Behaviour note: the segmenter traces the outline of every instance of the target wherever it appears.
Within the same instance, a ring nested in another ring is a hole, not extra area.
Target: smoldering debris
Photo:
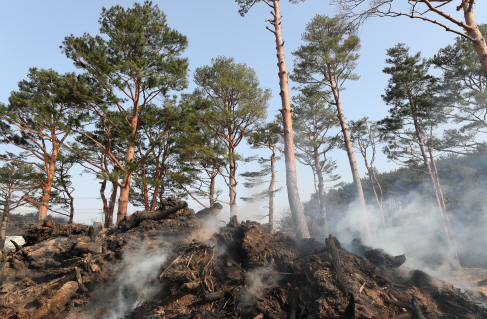
[[[0,290],[0,318],[10,318],[220,318],[410,318],[422,316],[426,318],[487,318],[487,310],[477,303],[487,301],[486,296],[472,289],[466,293],[421,271],[408,269],[403,266],[384,263],[379,267],[364,259],[345,250],[336,238],[330,237],[326,245],[311,239],[296,241],[279,232],[270,235],[256,222],[238,222],[235,218],[209,238],[204,238],[200,222],[194,217],[194,211],[184,207],[157,220],[145,219],[133,227],[120,226],[101,231],[92,238],[87,235],[89,230],[73,224],[62,231],[58,224],[48,223],[41,227],[33,226],[29,231],[29,244],[18,251],[8,251],[2,264],[3,274]],[[162,209],[167,210],[183,203],[170,197]]]

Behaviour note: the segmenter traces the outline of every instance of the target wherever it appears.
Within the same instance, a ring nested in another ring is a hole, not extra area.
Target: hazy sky
[[[268,113],[270,119],[274,118],[281,104],[278,92],[277,61],[273,34],[265,29],[265,20],[271,17],[269,8],[263,3],[256,4],[244,19],[238,13],[238,4],[229,0],[160,0],[154,2],[166,13],[169,26],[188,36],[189,46],[184,55],[189,57],[191,73],[198,67],[209,64],[212,58],[219,56],[230,56],[240,63],[245,63],[256,70],[262,86],[273,89],[273,96]],[[78,1],[31,1],[3,1],[0,13],[0,33],[3,45],[0,54],[0,102],[6,103],[10,92],[17,89],[17,82],[25,78],[30,67],[51,68],[61,73],[75,70],[72,62],[63,55],[59,47],[66,35],[80,36],[85,32],[96,35],[99,27],[98,20],[102,6],[108,7],[118,4],[128,7],[133,5],[133,1],[92,0]],[[431,57],[441,48],[453,42],[456,35],[430,23],[401,17],[395,18],[373,18],[361,30],[362,49],[356,73],[361,76],[360,80],[346,84],[347,90],[341,94],[346,119],[357,119],[367,116],[374,121],[386,116],[388,107],[380,99],[389,78],[382,73],[386,50],[401,42],[411,47],[411,52],[421,51],[424,57]],[[300,38],[305,26],[315,14],[334,15],[334,8],[325,0],[310,0],[295,5],[280,0],[287,67],[292,73],[293,59],[291,54],[301,43]],[[76,221],[87,222],[100,216],[101,204],[99,200],[99,185],[92,175],[86,174],[79,176],[80,170],[75,174]],[[302,201],[308,200],[314,189],[311,171],[308,167],[298,166],[299,189]],[[346,183],[352,180],[345,151],[336,150],[332,155],[338,162],[338,172]],[[475,11],[477,24],[487,22],[487,1],[477,1]],[[381,171],[395,169],[394,165],[386,160],[384,156],[379,156],[376,166]],[[287,206],[287,195],[282,191],[276,198],[278,212]],[[278,186],[284,186],[285,174],[282,160],[278,165]],[[239,210],[249,216],[253,214],[254,207],[264,207],[265,203],[250,208],[239,202]],[[442,8],[461,20],[461,12],[455,11],[456,2]],[[247,196],[251,193],[239,183],[237,196]],[[357,154],[361,177],[365,174],[362,158]],[[223,201],[228,198],[226,186],[221,183]],[[246,156],[253,153],[244,146],[241,150]],[[249,168],[241,164],[237,173],[242,172]],[[190,201],[190,206],[196,210],[202,208]],[[192,81],[188,92],[194,89]]]

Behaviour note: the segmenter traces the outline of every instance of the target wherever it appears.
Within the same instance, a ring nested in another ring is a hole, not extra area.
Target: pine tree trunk
[[[5,248],[6,232],[8,223],[9,213],[10,208],[9,205],[10,200],[12,192],[12,191],[13,190],[9,189],[8,197],[7,197],[2,218],[2,222],[0,226],[0,250]]]
[[[470,4],[469,1],[462,1],[462,4],[464,13],[465,23],[471,28],[466,30],[468,34],[473,40],[473,45],[476,51],[482,66],[484,73],[484,75],[487,79],[487,47],[486,42],[481,33],[478,26],[475,21],[473,11],[473,4]]]
[[[216,167],[214,167],[213,166],[212,171],[210,178],[210,185],[209,189],[210,201],[210,207],[212,207],[215,202],[214,197],[215,199],[215,191],[216,173]]]
[[[230,164],[229,184],[230,212],[230,217],[237,216],[236,190],[236,184],[237,186],[236,177],[236,161],[232,158],[231,157]],[[233,148],[229,156],[233,157],[234,155],[234,151]]]
[[[434,195],[440,212],[444,230],[449,247],[451,248],[452,244],[450,239],[450,235],[448,230],[446,221],[438,191],[436,183],[434,179],[433,173],[430,166],[424,145],[418,122],[417,117],[413,115],[413,119],[415,130],[416,135],[420,149],[423,160],[423,164],[425,165],[426,172],[428,176],[433,189]]]
[[[158,182],[154,190],[152,197],[150,210],[154,212],[156,208],[158,195],[159,191],[162,181],[162,173],[164,170],[164,166],[163,168],[160,164],[156,170],[156,177],[158,181]]]
[[[107,219],[106,224],[107,222],[108,227],[111,227],[113,225],[113,221],[115,206],[117,196],[118,186],[116,182],[114,181],[112,181],[112,192],[110,198],[108,209]]]
[[[435,181],[436,181],[437,187],[439,194],[440,199],[443,209],[444,216],[446,219],[449,232],[450,236],[451,241],[452,240],[454,247],[454,251],[456,259],[459,261],[458,253],[458,249],[457,245],[456,238],[454,235],[448,215],[440,183],[437,169],[433,154],[431,147],[428,147],[432,169]]]
[[[2,222],[0,226],[0,250],[5,248],[6,233],[8,222],[8,214],[5,210],[2,218]]]
[[[349,133],[343,112],[339,95],[334,78],[332,74],[330,74],[330,82],[333,94],[336,104],[338,117],[342,131],[342,132],[351,170],[356,193],[358,199],[361,207],[364,218],[364,223],[365,233],[367,237],[372,238],[371,230],[368,219],[364,195],[362,187],[359,173]]]
[[[274,35],[275,33],[279,74],[280,94],[282,102],[282,109],[280,110],[283,119],[284,149],[286,173],[286,183],[288,195],[288,199],[295,226],[296,234],[299,239],[305,238],[309,238],[310,236],[298,190],[294,146],[292,120],[290,98],[288,80],[289,73],[286,69],[284,51],[284,45],[281,33],[281,17],[278,0],[273,0],[272,2],[274,9],[273,13],[274,17],[273,23],[275,28]]]
[[[101,184],[100,191],[101,198],[102,200],[105,223],[104,227],[106,228],[110,227],[108,223],[108,218],[109,220],[108,213],[108,205],[105,194],[104,192],[105,192],[107,182],[108,181],[104,180],[99,184]]]
[[[368,164],[368,161],[366,156],[367,155],[363,154],[366,167],[369,177],[369,181],[374,194],[379,208],[381,212],[381,215],[384,229],[385,228],[387,228],[384,214],[383,209],[383,196],[382,191],[380,185],[375,177],[375,175],[372,162],[370,167]],[[374,183],[374,177],[381,193],[380,200],[376,190]]]
[[[320,214],[322,219],[323,235],[322,240],[328,238],[329,232],[327,220],[326,207],[325,199],[324,184],[321,163],[320,165],[319,157],[318,148],[314,146],[314,159],[315,169],[318,179],[318,190],[320,210]]]
[[[127,215],[128,203],[129,193],[131,184],[131,180],[132,172],[128,171],[126,176],[123,181],[120,191],[118,206],[117,218],[116,222],[117,224]],[[126,162],[131,162],[133,159],[135,151],[135,147],[132,145],[128,147],[126,158]],[[127,165],[126,168],[127,170],[131,170]]]
[[[276,151],[276,146],[273,146],[272,151],[273,152],[270,160],[271,168],[271,179],[270,184],[268,190],[269,194],[269,198],[268,202],[269,204],[269,233],[272,234],[274,230],[274,219],[273,217],[274,207],[273,203],[274,193],[273,194],[276,176],[275,166],[276,156],[276,154],[275,149]]]
[[[74,212],[74,199],[70,194],[66,192],[66,193],[70,200],[69,205],[70,203],[70,214],[68,224],[73,224]]]
[[[54,141],[52,146],[53,148],[48,165],[47,170],[47,178],[46,182],[43,186],[42,191],[43,192],[42,197],[39,208],[38,225],[42,225],[47,217],[48,207],[54,178],[55,168],[57,158],[58,150],[58,146],[56,141]]]

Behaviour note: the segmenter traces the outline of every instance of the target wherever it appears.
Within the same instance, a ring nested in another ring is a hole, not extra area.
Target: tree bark
[[[473,4],[470,4],[469,1],[462,1],[462,4],[464,13],[465,23],[471,28],[466,30],[468,34],[473,40],[472,42],[478,56],[484,72],[484,75],[487,79],[487,47],[486,42],[481,33],[478,26],[475,21],[473,11]]]
[[[49,161],[46,173],[47,173],[47,179],[45,183],[42,188],[43,193],[39,208],[38,225],[42,225],[47,217],[48,207],[54,178],[55,168],[57,158],[58,150],[58,146],[57,141],[54,140],[52,145],[53,149]]]
[[[5,248],[6,233],[8,222],[10,207],[9,207],[12,191],[13,190],[9,189],[8,196],[5,203],[4,210],[2,218],[2,222],[0,226],[0,250]]]
[[[213,166],[212,171],[210,178],[210,185],[209,189],[210,201],[210,206],[208,207],[212,207],[215,202],[214,197],[215,199],[215,183],[216,179],[217,171],[216,167],[214,167]]]
[[[73,224],[74,212],[74,198],[70,195],[72,194],[67,193],[68,198],[69,196],[70,202],[70,214],[68,222],[68,224]]]
[[[356,193],[361,207],[364,218],[364,224],[366,236],[369,238],[372,236],[367,214],[365,200],[358,169],[349,133],[343,112],[340,99],[339,94],[334,78],[332,74],[330,74],[330,83],[332,90],[333,95],[336,103],[337,112],[344,139],[345,146],[347,153],[351,170]]]
[[[51,318],[57,318],[63,309],[64,306],[72,297],[75,294],[79,287],[78,283],[75,281],[70,281],[65,284],[50,298],[43,303],[30,318],[32,319]]]
[[[149,210],[154,211],[156,208],[157,204],[157,200],[159,196],[159,189],[160,189],[163,177],[163,172],[165,171],[165,167],[162,165],[158,165],[157,169],[156,170],[156,177],[158,181],[158,182],[154,190],[151,203],[151,209]]]
[[[106,199],[105,192],[107,182],[106,180],[102,180],[104,181],[100,182],[101,185],[100,189],[100,193],[102,201],[103,207],[103,211],[105,222],[105,223],[104,227],[106,228],[110,227],[108,224],[108,203]]]
[[[269,191],[269,233],[272,234],[274,230],[273,231],[274,225],[274,219],[273,217],[274,207],[273,203],[274,193],[273,194],[276,176],[275,166],[276,156],[276,148],[275,144],[272,148],[272,152],[273,152],[270,160],[271,168],[271,179],[268,191]]]
[[[165,210],[161,211],[140,211],[132,215],[119,225],[117,226],[124,232],[134,228],[140,224],[144,220],[159,220],[163,219],[176,212],[187,207],[187,202],[182,203]]]
[[[234,154],[234,149],[231,149],[230,156],[232,157],[230,161],[229,188],[230,210],[230,217],[237,216],[236,190],[236,186],[237,184],[236,177],[236,162],[233,158]]]
[[[113,221],[115,206],[118,189],[118,186],[116,182],[114,181],[112,181],[112,192],[110,198],[108,209],[108,213],[107,218],[108,224],[107,222],[108,227],[111,227],[113,225]]]
[[[310,236],[298,190],[296,170],[296,165],[294,149],[293,131],[291,109],[288,79],[289,73],[286,69],[284,50],[284,45],[281,33],[281,17],[278,0],[272,0],[274,14],[273,24],[275,28],[274,32],[276,41],[276,45],[279,73],[280,94],[282,103],[282,109],[280,110],[283,119],[284,149],[286,173],[286,183],[288,195],[288,199],[295,226],[296,234],[299,239],[305,238],[309,238]]]
[[[117,225],[127,214],[128,202],[131,180],[132,173],[127,165],[126,167],[128,171],[126,172],[127,176],[124,179],[120,190],[120,194],[118,204],[117,220],[116,221]],[[128,147],[126,158],[126,162],[131,162],[133,159],[135,151],[135,147],[132,145]]]
[[[324,184],[322,170],[319,159],[318,147],[314,147],[314,160],[315,168],[318,179],[318,192],[319,198],[320,214],[323,220],[322,222],[323,230],[323,241],[328,238],[329,232],[327,220],[326,207],[325,199]]]

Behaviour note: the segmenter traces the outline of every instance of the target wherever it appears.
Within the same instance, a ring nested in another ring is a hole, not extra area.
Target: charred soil
[[[260,224],[251,221],[239,222],[235,219],[212,235],[207,236],[192,210],[183,202],[169,197],[159,212],[139,212],[125,219],[116,227],[100,230],[98,226],[62,225],[49,221],[42,226],[31,226],[25,235],[26,246],[3,253],[0,269],[0,318],[264,318],[487,318],[487,309],[481,306],[487,299],[481,292],[465,293],[447,283],[418,270],[407,269],[399,262],[386,256],[386,264],[373,263],[343,249],[336,238],[330,237],[324,245],[312,239],[297,241],[279,232],[269,235]]]

